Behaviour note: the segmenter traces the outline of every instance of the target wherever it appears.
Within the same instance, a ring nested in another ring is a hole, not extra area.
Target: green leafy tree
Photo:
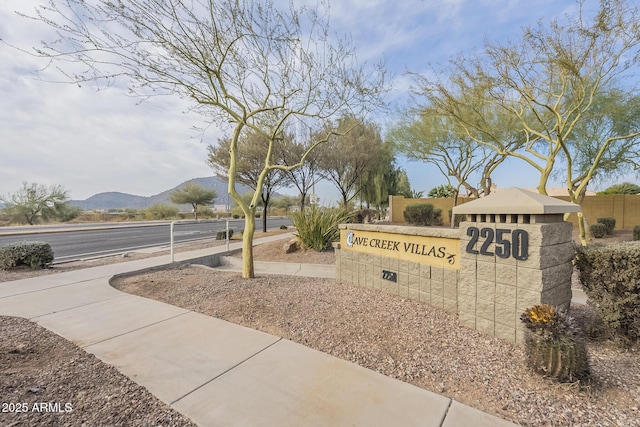
[[[69,202],[65,203],[60,205],[59,204],[56,210],[54,216],[54,220],[62,222],[67,222],[72,220],[78,217],[84,211],[81,207],[73,205]]]
[[[0,201],[4,203],[4,212],[9,218],[10,222],[23,223],[34,225],[42,221],[46,221],[58,219],[65,219],[69,217],[69,212],[75,210],[68,206],[68,193],[62,186],[54,185],[48,187],[40,184],[23,182],[22,188],[12,194],[0,197]]]
[[[434,198],[454,198],[457,194],[457,189],[450,185],[441,185],[431,189],[428,194],[429,197]]]
[[[320,148],[320,161],[319,166],[321,175],[335,185],[340,193],[343,207],[347,208],[350,201],[359,195],[369,174],[374,174],[381,158],[385,160],[386,150],[382,141],[378,127],[370,122],[364,123],[352,116],[345,116],[340,119],[337,127],[340,134],[331,136],[327,142]],[[333,124],[326,124],[326,128],[332,128]]]
[[[63,72],[70,82],[80,84],[88,81],[114,86],[114,80],[128,79],[130,91],[140,96],[177,95],[189,101],[192,110],[203,114],[207,125],[214,124],[230,130],[231,142],[228,152],[228,192],[239,204],[246,217],[243,238],[243,278],[254,278],[253,247],[256,206],[263,193],[264,180],[275,170],[292,170],[302,165],[311,151],[334,133],[335,129],[316,137],[294,165],[273,164],[271,155],[265,156],[253,197],[249,204],[242,201],[236,187],[237,164],[242,155],[238,143],[247,131],[258,133],[267,140],[270,154],[287,127],[312,128],[317,123],[351,112],[358,116],[383,105],[382,96],[386,91],[384,64],[367,65],[359,63],[352,42],[333,35],[329,28],[327,3],[297,8],[291,1],[287,10],[271,1],[219,0],[167,1],[163,0],[94,1],[68,0],[63,2],[51,2],[37,9],[35,20],[52,27],[55,31],[51,41],[43,41],[35,53]]]
[[[456,195],[461,187],[478,199],[481,190],[470,183],[475,174],[480,174],[480,183],[485,194],[490,194],[492,182],[491,176],[495,169],[508,157],[503,152],[494,150],[486,145],[478,142],[466,135],[464,129],[456,128],[454,122],[432,108],[424,107],[417,107],[415,118],[403,120],[394,126],[388,134],[388,138],[395,146],[396,150],[411,159],[421,161],[435,165],[451,186],[451,177],[455,180]],[[501,135],[498,140],[503,143],[510,135]]]
[[[412,191],[408,177],[406,171],[402,169],[397,169],[395,175],[395,186],[393,190],[390,194],[393,195],[401,195],[407,198],[412,198]],[[422,197],[422,194],[418,197]]]
[[[582,13],[565,21],[555,20],[524,29],[519,39],[505,44],[486,42],[483,51],[473,56],[460,56],[451,62],[445,78],[417,77],[418,93],[426,99],[426,106],[451,121],[457,132],[500,153],[522,160],[539,172],[538,191],[545,195],[548,182],[554,171],[562,170],[571,202],[582,203],[588,185],[599,172],[617,170],[626,166],[637,167],[639,127],[633,115],[627,116],[627,111],[636,111],[640,89],[635,85],[628,84],[628,79],[638,73],[638,62],[633,60],[640,52],[640,26],[638,6],[624,0],[602,1],[596,14]],[[586,235],[582,213],[578,213],[581,242],[586,245]],[[498,136],[505,135],[505,130],[514,136],[505,140]]]
[[[285,215],[288,215],[292,207],[299,203],[299,197],[295,197],[288,195],[282,195],[274,200],[275,206],[284,210]]]
[[[632,195],[636,194],[640,194],[640,187],[636,184],[625,182],[626,183],[617,184],[613,185],[602,191],[597,193],[598,195],[621,194],[630,194]]]
[[[558,167],[558,176],[567,178],[569,192],[575,192],[575,202],[580,203],[585,196],[588,182],[601,181],[610,177],[638,170],[640,166],[640,100],[640,94],[633,96],[618,89],[605,89],[594,97],[590,109],[584,113],[582,119],[576,125],[567,144],[566,150],[560,161],[567,171],[562,167]]]
[[[193,210],[195,219],[198,220],[198,206],[207,206],[212,204],[218,195],[214,189],[206,189],[199,185],[192,182],[187,182],[181,188],[177,189],[170,194],[170,202],[177,204],[187,204],[191,205]]]
[[[395,164],[394,151],[392,145],[384,141],[379,151],[379,155],[362,175],[358,182],[360,187],[359,194],[362,209],[362,203],[365,203],[367,208],[374,207],[380,214],[388,204],[389,195],[396,191],[397,179],[399,171]]]

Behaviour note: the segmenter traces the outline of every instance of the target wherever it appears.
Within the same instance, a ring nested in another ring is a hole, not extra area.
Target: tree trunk
[[[263,203],[263,212],[262,216],[263,232],[266,233],[267,231],[267,216],[268,208],[270,200],[270,192],[268,192],[266,197],[263,196],[265,195],[261,195],[261,196]]]
[[[264,208],[262,218],[262,230],[265,234],[267,231],[267,219],[268,203],[269,201],[268,200],[264,202]]]
[[[451,221],[451,228],[454,228],[455,226],[455,216],[453,213],[453,207],[455,207],[458,205],[459,190],[459,186],[457,189],[456,187],[456,191],[453,198],[453,206],[451,212],[450,223]]]
[[[572,186],[569,187],[568,192],[570,197],[570,201],[581,206],[585,196],[587,187],[589,180],[584,180],[582,184],[576,188]],[[582,210],[577,213],[579,232],[579,236],[582,247],[587,245],[586,218]],[[567,219],[568,215],[565,215],[565,220]]]
[[[242,278],[250,279],[255,277],[253,257],[253,241],[255,229],[255,208],[249,210],[250,215],[245,214],[245,228],[243,233],[242,252],[242,258],[243,262],[242,271]]]
[[[587,246],[586,227],[585,223],[585,219],[582,211],[581,211],[577,213],[578,222],[579,226],[579,235],[580,241],[582,246]]]
[[[300,195],[300,201],[301,199],[300,206],[300,211],[303,212],[305,207],[306,196],[306,192],[301,192]]]

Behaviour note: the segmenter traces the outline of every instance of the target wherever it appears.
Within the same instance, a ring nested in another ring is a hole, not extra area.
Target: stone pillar
[[[561,205],[567,203],[535,194],[535,203],[530,205],[524,204],[512,206],[513,211],[528,211],[533,213],[500,214],[494,212],[508,212],[507,207],[497,198],[495,207],[487,200],[475,206],[471,202],[459,207],[467,216],[468,221],[461,222],[461,265],[458,288],[458,310],[461,323],[471,328],[492,336],[515,342],[523,342],[523,333],[520,317],[526,308],[542,303],[568,308],[571,300],[571,278],[573,269],[574,245],[572,241],[572,224],[564,221],[556,203],[560,203],[560,208],[575,211],[575,207]],[[521,193],[502,196],[503,201]]]

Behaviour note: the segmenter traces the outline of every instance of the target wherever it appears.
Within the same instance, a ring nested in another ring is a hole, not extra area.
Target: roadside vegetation
[[[136,0],[122,4],[99,0],[96,4],[73,0],[37,10],[33,20],[57,30],[59,41],[44,41],[35,54],[50,61],[49,71],[59,66],[61,81],[113,86],[113,79],[121,80],[137,96],[175,95],[190,100],[194,110],[202,113],[206,126],[217,124],[224,130],[219,139],[209,144],[207,160],[214,170],[228,179],[228,193],[234,202],[232,216],[244,219],[244,278],[253,277],[252,240],[258,218],[264,230],[273,206],[289,214],[296,207],[291,200],[276,201],[278,190],[291,187],[298,190],[297,211],[327,204],[313,191],[320,179],[332,183],[340,195],[341,208],[376,211],[368,217],[384,218],[389,195],[418,196],[424,192],[411,188],[406,174],[395,162],[399,155],[437,167],[446,183],[435,187],[428,196],[457,198],[461,190],[474,197],[491,194],[494,174],[510,158],[539,172],[538,191],[545,195],[551,176],[561,180],[571,202],[581,204],[590,185],[611,176],[621,176],[640,168],[640,88],[627,82],[639,72],[639,62],[626,60],[640,55],[640,10],[634,2],[623,0],[604,1],[593,11],[580,1],[580,13],[547,21],[536,21],[504,43],[488,39],[481,50],[462,53],[425,74],[409,72],[413,83],[408,103],[397,111],[402,117],[384,135],[375,113],[388,112],[385,96],[390,89],[384,63],[362,64],[349,37],[329,39],[330,25],[323,5],[312,8],[259,7],[248,1],[170,3]],[[66,202],[66,191],[52,187],[45,191],[51,198],[41,207],[13,195],[3,198],[2,223],[28,223],[64,221],[99,213],[82,214]],[[169,206],[154,206],[143,212],[119,212],[117,220],[182,218]],[[195,219],[212,214],[204,209],[216,196],[183,190],[179,203],[190,203]],[[608,194],[638,194],[638,185],[625,182],[604,191]],[[580,217],[581,243],[587,244],[586,219]],[[250,195],[239,194],[237,184],[250,186]],[[68,26],[67,14],[77,17]]]

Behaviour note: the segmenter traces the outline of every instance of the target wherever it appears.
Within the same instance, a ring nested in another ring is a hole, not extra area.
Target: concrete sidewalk
[[[28,318],[66,338],[113,366],[199,425],[242,426],[457,426],[513,426],[513,424],[433,393],[281,338],[160,302],[119,292],[108,284],[112,276],[169,264],[169,255],[151,258],[17,281],[0,283],[0,314]],[[330,277],[331,269],[306,264],[286,265],[270,263],[256,263],[256,271],[265,273],[292,274],[326,274],[318,277]],[[176,261],[201,260],[226,251],[225,246],[176,254]],[[280,235],[255,240],[257,244],[284,238],[289,235]],[[233,243],[230,249],[237,249],[241,244]],[[226,269],[238,268],[227,264]]]

